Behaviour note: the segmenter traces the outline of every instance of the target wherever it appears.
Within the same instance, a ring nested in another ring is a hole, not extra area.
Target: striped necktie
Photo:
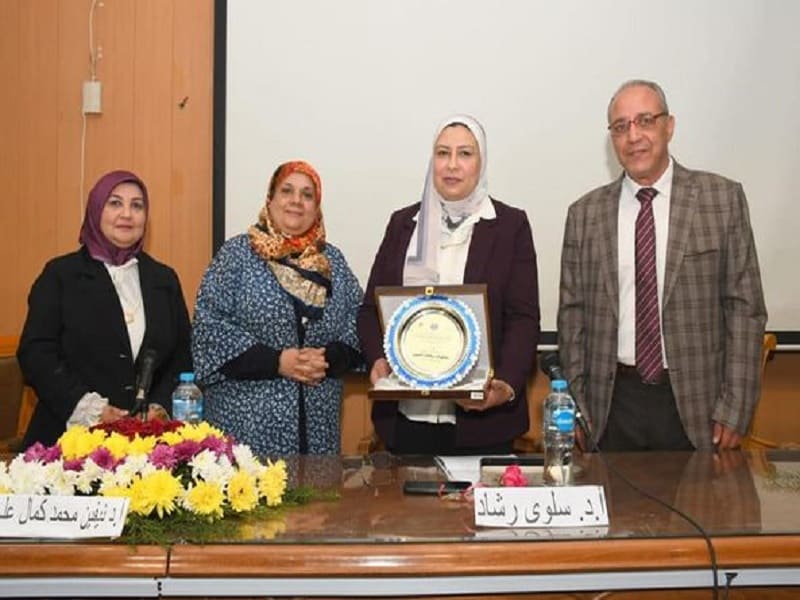
[[[652,201],[659,191],[653,188],[646,187],[640,189],[636,195],[641,204],[635,227],[635,268],[636,272],[635,333],[635,344],[636,366],[643,381],[647,383],[655,383],[660,380],[663,369],[660,316],[659,310],[656,266],[655,229]]]

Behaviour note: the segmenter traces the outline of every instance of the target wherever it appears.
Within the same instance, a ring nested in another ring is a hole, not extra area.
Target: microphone
[[[569,381],[561,369],[559,356],[558,352],[549,352],[542,355],[540,361],[540,369],[551,380],[561,379],[567,382],[567,388],[569,391]],[[585,437],[588,443],[594,446],[590,428],[576,400],[576,407],[575,418]]]
[[[139,373],[137,380],[135,400],[134,406],[129,416],[135,416],[141,412],[143,420],[146,418],[146,401],[152,382],[153,374],[157,357],[157,353],[154,349],[150,348],[144,351],[140,365]]]
[[[542,372],[548,376],[550,380],[561,379],[567,381],[567,379],[561,370],[559,356],[557,352],[549,352],[544,354],[543,354],[540,360],[540,367]]]

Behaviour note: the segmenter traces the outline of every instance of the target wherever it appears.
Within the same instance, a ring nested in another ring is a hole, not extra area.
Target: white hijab
[[[486,172],[488,160],[485,132],[480,123],[471,116],[459,114],[447,118],[439,126],[434,137],[434,146],[444,128],[456,124],[461,124],[468,128],[477,141],[481,161],[479,179],[477,184],[470,194],[461,200],[451,201],[444,200],[434,186],[433,177],[434,162],[433,151],[429,163],[417,221],[416,236],[416,248],[410,248],[406,258],[404,273],[404,285],[420,285],[438,283],[439,277],[437,262],[440,237],[446,219],[456,224],[455,229],[471,215],[479,211],[489,199]]]

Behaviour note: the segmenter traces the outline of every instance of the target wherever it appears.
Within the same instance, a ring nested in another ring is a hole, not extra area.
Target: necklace
[[[135,284],[127,277],[120,272],[112,272],[111,277],[119,299],[123,312],[124,319],[127,325],[133,324],[142,305],[142,299],[141,292]]]

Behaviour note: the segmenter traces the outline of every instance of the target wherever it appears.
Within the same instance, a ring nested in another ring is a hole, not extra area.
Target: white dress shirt
[[[668,167],[659,179],[651,186],[641,186],[625,174],[621,188],[618,215],[618,255],[619,267],[618,276],[619,298],[618,362],[628,365],[635,365],[635,284],[636,280],[635,261],[635,224],[641,205],[635,194],[643,187],[654,187],[658,192],[652,203],[655,224],[657,285],[660,319],[663,314],[663,296],[669,228],[670,201],[673,175],[673,161],[670,156]],[[663,333],[663,317],[662,319],[662,355],[665,369],[667,367]]]
[[[137,258],[131,258],[127,263],[117,266],[105,264],[115,288],[121,305],[131,345],[132,357],[135,362],[142,343],[146,326],[142,295],[138,267],[138,262]]]
[[[131,345],[132,358],[135,362],[142,343],[146,326],[137,258],[133,258],[122,265],[116,266],[105,263],[106,268],[112,281],[121,306]],[[82,425],[89,427],[98,423],[103,409],[108,405],[108,399],[91,390],[82,396],[73,412],[67,421],[67,426]]]
[[[474,225],[481,219],[492,219],[497,218],[492,201],[485,201],[479,210],[465,219],[455,230],[451,231],[442,223],[440,245],[438,251],[437,268],[439,275],[439,285],[462,285]],[[433,423],[448,423],[455,424],[455,403],[447,400],[418,400],[400,400],[399,409],[409,420]],[[417,233],[416,228],[409,244],[409,249],[416,248],[416,237]]]

